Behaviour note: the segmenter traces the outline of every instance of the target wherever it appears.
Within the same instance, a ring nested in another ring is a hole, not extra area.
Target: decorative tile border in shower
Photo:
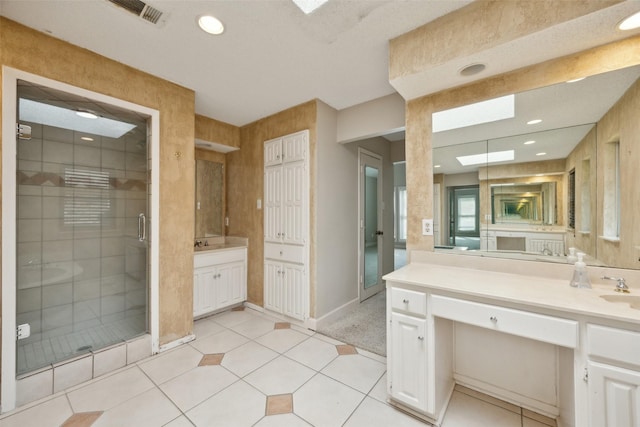
[[[87,179],[83,182],[74,181],[70,180],[68,174],[64,176],[54,172],[43,172],[17,171],[17,181],[18,185],[31,185],[42,186],[65,187],[82,187],[108,189],[131,191],[147,191],[147,185],[143,180],[137,179],[133,179],[119,178],[104,176],[102,172],[95,172],[95,174],[100,174],[100,179]]]

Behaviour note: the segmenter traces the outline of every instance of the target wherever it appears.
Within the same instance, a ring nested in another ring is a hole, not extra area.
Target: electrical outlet
[[[422,235],[433,235],[433,219],[423,219],[422,222]]]

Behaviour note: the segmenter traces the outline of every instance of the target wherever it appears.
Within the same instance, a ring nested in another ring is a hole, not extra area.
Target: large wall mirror
[[[436,250],[564,263],[570,247],[586,254],[590,264],[640,269],[640,193],[636,173],[640,164],[640,65],[588,77],[578,81],[568,82],[433,114],[433,161],[434,183],[440,196],[434,199],[434,218],[441,218],[434,241]]]
[[[223,204],[224,196],[224,165],[221,163],[200,159],[196,159],[196,178],[195,235],[196,238],[202,238],[220,236],[224,235],[223,219],[224,213]]]

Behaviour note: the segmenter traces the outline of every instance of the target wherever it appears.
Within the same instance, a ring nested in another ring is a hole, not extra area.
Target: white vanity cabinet
[[[195,318],[241,303],[246,300],[247,251],[246,247],[199,252],[194,255],[194,286],[193,295],[194,303],[193,314]]]
[[[420,412],[427,412],[433,409],[428,407],[427,374],[427,343],[426,294],[419,292],[395,288],[387,288],[390,303],[388,343],[388,358],[391,362],[388,366],[388,388],[392,398]]]
[[[587,328],[588,350],[588,382],[590,415],[589,417],[590,427],[616,427],[621,426],[640,427],[640,333],[632,331],[590,324]]]
[[[309,279],[308,275],[309,231],[309,132],[306,130],[270,140],[264,142],[264,308],[300,320],[308,319],[309,305]]]

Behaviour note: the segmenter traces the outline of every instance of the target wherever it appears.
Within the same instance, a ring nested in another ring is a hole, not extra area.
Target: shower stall
[[[16,195],[16,322],[18,338],[16,344],[16,376],[22,375],[73,357],[119,343],[149,332],[149,294],[148,217],[150,192],[149,181],[148,116],[103,102],[19,79],[17,84]]]

